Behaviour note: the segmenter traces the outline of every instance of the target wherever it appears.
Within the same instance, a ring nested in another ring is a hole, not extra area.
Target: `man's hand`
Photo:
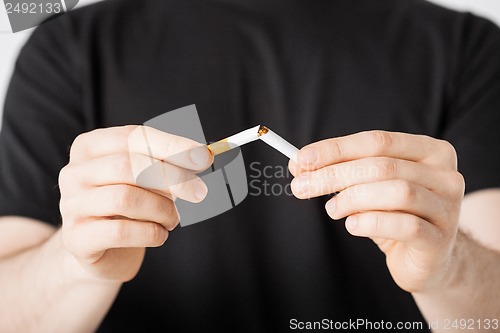
[[[299,163],[290,162],[289,168],[295,177],[292,182],[292,191],[297,198],[304,199],[341,191],[327,202],[326,209],[332,219],[346,218],[346,228],[352,235],[371,238],[386,255],[388,268],[397,284],[407,292],[426,292],[438,287],[445,279],[458,229],[459,215],[465,187],[463,177],[457,171],[457,157],[453,146],[448,142],[425,136],[379,131],[370,131],[313,143],[301,149],[298,156]]]
[[[137,274],[143,259],[146,247],[160,247],[166,240],[170,231],[178,224],[179,217],[173,201],[177,197],[193,202],[199,202],[207,195],[207,186],[194,174],[207,168],[212,164],[212,157],[206,147],[191,140],[165,133],[151,128],[139,126],[126,126],[106,129],[99,129],[79,136],[72,145],[69,164],[62,169],[59,179],[61,194],[61,202],[60,207],[63,220],[62,237],[65,248],[76,258],[86,277],[123,282],[131,279]],[[136,182],[138,175],[154,163],[161,171],[154,180],[154,188],[141,188]]]

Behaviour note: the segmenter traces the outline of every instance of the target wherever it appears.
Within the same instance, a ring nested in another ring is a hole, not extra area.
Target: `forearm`
[[[433,332],[461,331],[455,327],[445,327],[446,322],[451,323],[457,319],[459,327],[465,322],[469,332],[471,328],[475,330],[488,331],[489,320],[493,320],[489,329],[492,332],[499,328],[496,323],[500,318],[500,299],[496,291],[500,290],[500,253],[483,246],[465,234],[459,231],[453,253],[446,269],[447,273],[441,283],[432,291],[425,293],[414,293],[413,296],[427,321],[434,324]]]
[[[41,245],[4,259],[0,259],[0,312],[2,316],[0,323],[0,332],[91,332],[95,330],[113,302],[120,288],[121,283],[101,282],[86,278],[84,273],[74,258],[64,249],[61,238],[61,233],[59,230],[47,241]]]

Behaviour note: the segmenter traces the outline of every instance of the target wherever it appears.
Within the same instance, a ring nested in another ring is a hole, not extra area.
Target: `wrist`
[[[442,263],[437,266],[437,270],[432,279],[428,283],[426,288],[413,294],[427,295],[435,297],[439,295],[443,296],[443,295],[451,292],[460,287],[464,272],[463,266],[462,253],[463,244],[466,240],[466,236],[459,230],[454,238],[451,248]]]
[[[42,249],[42,256],[47,257],[58,258],[54,261],[46,258],[45,262],[54,262],[55,264],[53,271],[60,280],[61,285],[75,286],[74,283],[92,285],[100,285],[104,287],[118,288],[123,284],[120,282],[100,279],[91,274],[79,261],[63,244],[61,229],[59,229],[45,245],[46,245],[44,249]]]

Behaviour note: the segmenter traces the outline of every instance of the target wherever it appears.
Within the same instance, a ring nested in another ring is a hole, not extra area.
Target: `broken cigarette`
[[[214,156],[225,152],[234,148],[259,139],[263,141],[297,163],[297,157],[298,149],[274,132],[265,126],[259,125],[243,131],[209,145],[208,148]]]

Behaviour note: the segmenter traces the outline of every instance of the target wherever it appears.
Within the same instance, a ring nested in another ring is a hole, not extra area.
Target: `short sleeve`
[[[456,55],[460,60],[457,67],[457,73],[452,82],[453,89],[450,99],[444,134],[444,138],[452,143],[457,151],[459,171],[464,175],[467,192],[490,188],[500,188],[500,29],[489,21],[467,14],[464,20],[460,42],[461,46]]]
[[[19,55],[6,97],[4,108],[2,128],[0,135],[0,216],[13,215],[29,217],[55,225],[60,224],[59,201],[60,197],[57,182],[60,169],[67,163],[69,147],[76,136],[81,132],[84,121],[80,107],[80,93],[78,81],[78,57],[74,49],[74,42],[71,38],[70,24],[61,17],[38,27]]]

